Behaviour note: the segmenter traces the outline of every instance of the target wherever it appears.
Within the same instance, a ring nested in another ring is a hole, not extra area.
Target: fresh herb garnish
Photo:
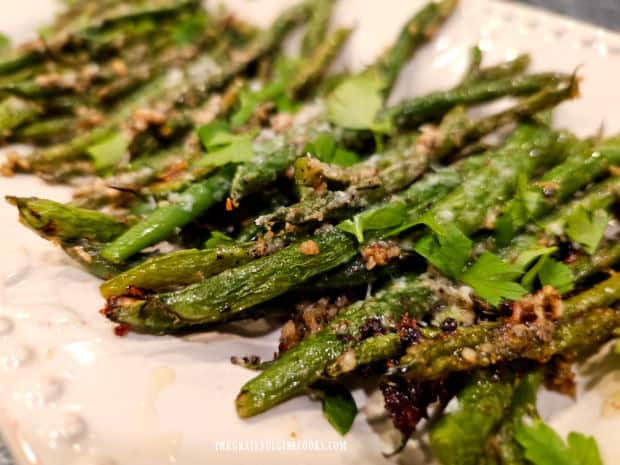
[[[223,233],[219,231],[212,231],[210,236],[205,243],[204,246],[205,249],[210,249],[214,248],[219,245],[224,244],[233,243],[234,239]]]
[[[252,116],[260,104],[271,101],[275,104],[278,112],[289,112],[294,110],[295,105],[290,99],[288,95],[288,86],[299,64],[300,61],[285,57],[281,57],[276,60],[274,67],[273,75],[268,84],[256,90],[252,90],[250,86],[245,86],[241,91],[239,97],[239,107],[235,113],[231,116],[231,126],[238,127],[246,123]]]
[[[567,236],[584,247],[584,250],[590,254],[594,253],[598,246],[607,227],[610,218],[608,213],[602,209],[598,209],[590,214],[585,208],[581,207],[574,212],[568,219],[566,225],[566,232]]]
[[[248,161],[252,158],[253,154],[252,141],[252,135],[248,134],[238,135],[231,132],[229,127],[224,121],[216,120],[216,121],[199,127],[198,132],[201,142],[207,152],[200,162],[201,165],[208,166],[221,166],[230,163],[240,163]]]
[[[422,239],[418,240],[414,246],[414,250],[428,260],[432,265],[451,278],[458,279],[462,276],[464,268],[470,256],[473,244],[471,240],[456,226],[452,223],[442,224],[437,221],[428,214],[420,220],[420,224],[423,224],[429,227],[433,234],[425,235]]]
[[[341,435],[345,435],[349,431],[358,412],[355,402],[349,390],[339,384],[330,385],[321,387],[323,393],[322,402],[323,413],[328,421]]]
[[[529,424],[522,423],[515,428],[515,438],[524,449],[525,457],[534,465],[603,465],[597,443],[593,437],[574,432],[569,433],[566,442],[550,427],[540,420],[536,419]]]
[[[90,156],[92,158],[95,169],[99,171],[117,166],[125,155],[129,146],[129,142],[126,136],[121,132],[116,132],[102,141],[89,147],[86,151]]]
[[[527,266],[534,262],[537,259],[543,256],[548,255],[557,251],[557,247],[542,247],[536,246],[531,249],[525,251],[520,254],[515,261],[515,265],[516,265],[525,270]]]
[[[554,287],[562,294],[574,289],[574,277],[570,268],[566,265],[552,258],[550,255],[557,251],[557,247],[535,247],[520,254],[515,263],[515,265],[525,271],[530,264],[534,263],[524,275],[521,281],[522,286],[529,290],[533,289],[537,277],[542,286],[548,285]]]
[[[234,142],[239,136],[234,135],[230,130],[229,126],[225,121],[219,120],[214,120],[213,122],[203,125],[198,128],[198,134],[203,146],[208,152]]]
[[[336,140],[333,135],[324,132],[319,134],[312,140],[307,143],[305,147],[305,151],[323,162],[333,164],[344,166],[352,166],[360,161],[360,157],[356,153],[337,146]]]
[[[209,17],[205,12],[199,12],[201,13],[194,14],[186,18],[175,26],[172,35],[174,42],[178,45],[191,44],[196,42],[208,27],[210,22]]]
[[[571,291],[574,287],[574,277],[570,267],[547,256],[543,264],[538,271],[538,275],[541,285],[548,285],[553,287],[561,294]]]
[[[369,130],[380,133],[389,131],[389,127],[385,123],[377,122],[377,116],[383,105],[383,91],[386,84],[376,72],[369,71],[350,77],[339,84],[328,96],[326,100],[328,121],[346,129]]]
[[[364,242],[364,235],[366,231],[387,229],[398,226],[402,223],[407,211],[406,206],[403,202],[395,202],[386,206],[366,211],[356,215],[351,219],[345,220],[336,226],[341,230],[353,234],[360,243]]]
[[[513,281],[522,274],[522,270],[518,267],[505,262],[495,255],[489,252],[484,252],[474,264],[462,275],[461,280],[472,287],[478,295],[494,306],[498,305],[503,299],[516,300],[527,294],[527,290],[519,284]]]

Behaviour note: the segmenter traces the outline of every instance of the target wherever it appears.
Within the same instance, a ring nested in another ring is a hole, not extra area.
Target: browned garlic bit
[[[378,241],[370,244],[362,249],[361,253],[364,260],[365,265],[368,270],[372,270],[377,266],[383,266],[395,259],[399,257],[401,252],[399,246],[392,242],[384,241]]]
[[[295,345],[308,334],[313,334],[325,328],[328,323],[340,312],[340,310],[348,305],[349,301],[346,296],[340,296],[332,300],[324,297],[316,301],[305,301],[296,305],[295,312],[292,318],[282,327],[279,350],[286,351]]]
[[[316,255],[320,253],[320,251],[318,245],[315,241],[311,240],[308,240],[301,243],[300,248],[301,253],[305,255]]]
[[[544,286],[540,291],[526,296],[520,300],[516,301],[511,304],[512,310],[511,322],[518,323],[549,320],[554,321],[559,319],[562,315],[564,306],[560,295],[556,289],[550,286]]]
[[[146,130],[151,124],[159,125],[164,123],[166,118],[165,113],[149,108],[142,108],[135,110],[132,116],[132,128],[136,130],[141,132]]]

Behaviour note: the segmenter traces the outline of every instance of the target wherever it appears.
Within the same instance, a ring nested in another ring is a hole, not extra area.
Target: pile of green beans
[[[486,66],[479,47],[472,48],[470,67],[456,86],[388,105],[390,93],[403,67],[437,32],[458,6],[458,0],[433,0],[407,20],[392,45],[361,72],[329,75],[328,70],[347,42],[352,30],[330,25],[335,0],[299,0],[263,30],[236,19],[230,12],[205,10],[197,0],[76,0],[34,41],[0,53],[0,143],[30,143],[34,149],[26,155],[8,154],[2,173],[8,175],[26,173],[74,188],[73,200],[65,204],[33,197],[8,197],[25,226],[59,246],[87,271],[103,280],[104,315],[122,329],[156,335],[206,331],[228,321],[262,317],[267,313],[291,315],[283,327],[279,355],[241,388],[235,402],[240,417],[255,416],[290,398],[349,381],[357,375],[378,377],[388,410],[406,442],[436,399],[435,422],[429,421],[431,448],[443,465],[529,464],[514,435],[524,415],[536,417],[535,396],[544,374],[551,376],[558,361],[570,362],[603,346],[620,326],[620,276],[613,271],[620,259],[616,237],[620,155],[620,136],[582,139],[552,127],[548,116],[557,105],[578,96],[578,76],[558,72],[528,73],[529,55]],[[298,56],[285,57],[280,48],[298,25],[305,28]],[[472,118],[468,108],[509,97],[513,102],[503,110]],[[446,415],[441,410],[452,396],[459,396],[460,410]],[[473,435],[457,425],[469,421]]]

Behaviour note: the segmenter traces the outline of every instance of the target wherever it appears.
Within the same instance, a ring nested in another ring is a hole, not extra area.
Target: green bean
[[[309,90],[314,87],[325,73],[328,66],[339,52],[344,44],[351,34],[352,30],[347,28],[340,28],[329,35],[316,46],[308,56],[306,61],[300,65],[289,86],[289,94],[294,98],[308,94]]]
[[[21,125],[29,122],[35,119],[42,111],[41,107],[36,103],[15,97],[8,97],[0,102],[0,137],[5,138],[11,136],[14,131]]]
[[[610,166],[620,164],[620,145],[610,145],[615,140],[610,138],[609,142],[604,142],[599,149],[590,145],[587,141],[574,141],[569,149],[571,153],[566,161],[550,170],[537,182],[529,187],[521,196],[527,198],[527,212],[522,211],[523,205],[521,200],[515,199],[507,205],[504,212],[498,220],[498,240],[500,244],[504,244],[527,224],[528,217],[539,217],[550,211],[559,203],[590,183],[607,174]]]
[[[338,230],[331,230],[312,237],[311,244],[297,243],[283,249],[271,255],[254,260],[244,265],[227,270],[204,281],[177,291],[152,295],[145,300],[109,299],[107,315],[112,320],[125,324],[139,331],[158,333],[228,320],[243,311],[284,293],[298,284],[339,265],[351,259],[356,253],[355,243]]]
[[[130,286],[149,291],[164,291],[172,288],[195,283],[225,270],[248,262],[257,256],[255,243],[244,244],[222,245],[213,249],[199,250],[193,249],[181,250],[150,259],[112,278],[101,285],[101,294],[106,298],[124,294]]]
[[[311,384],[320,379],[326,363],[337,358],[347,350],[354,340],[361,339],[363,328],[370,319],[376,319],[382,327],[394,330],[396,325],[406,312],[413,318],[425,312],[425,306],[419,306],[418,301],[428,301],[433,295],[425,286],[415,285],[415,280],[406,276],[396,280],[383,291],[371,298],[351,306],[329,324],[329,328],[307,337],[301,343],[285,352],[263,372],[243,386],[236,400],[237,412],[242,417],[253,416],[293,396],[305,392]]]
[[[180,194],[168,205],[157,208],[154,212],[118,237],[102,251],[102,257],[114,263],[120,263],[134,254],[145,248],[168,238],[179,228],[184,226],[216,204],[224,199],[230,187],[231,169],[224,169],[219,173],[191,186]]]
[[[384,82],[385,93],[389,94],[402,68],[411,56],[414,50],[418,48],[432,37],[458,4],[458,0],[440,0],[429,4],[421,10],[404,25],[394,45],[384,53],[373,67],[377,69]]]
[[[566,80],[567,76],[562,74],[548,73],[502,78],[490,81],[475,82],[446,91],[438,91],[400,104],[386,110],[384,117],[390,120],[399,128],[409,128],[418,126],[425,122],[441,116],[449,109],[459,105],[466,105],[479,104],[507,96],[525,96],[534,94],[547,87],[556,85]]]
[[[547,89],[504,111],[476,120],[470,120],[458,108],[445,117],[437,132],[433,131],[428,147],[425,143],[416,144],[414,153],[405,157],[400,163],[393,163],[373,177],[375,183],[370,190],[366,185],[353,185],[342,191],[328,191],[325,195],[315,196],[292,205],[279,208],[271,214],[258,218],[257,223],[263,225],[284,222],[295,224],[303,224],[310,221],[323,220],[340,217],[343,210],[348,213],[367,206],[372,203],[377,202],[387,195],[403,189],[426,171],[432,162],[440,160],[460,148],[505,125],[554,105],[573,94],[575,81],[571,80],[551,89]]]
[[[333,8],[334,0],[318,0],[315,5],[312,16],[307,26],[302,41],[301,50],[302,56],[309,57],[320,45],[326,36],[330,18]]]
[[[409,347],[406,354],[401,358],[399,371],[405,375],[417,379],[433,379],[440,378],[453,371],[469,370],[476,367],[482,367],[501,362],[524,358],[545,362],[553,355],[570,350],[577,352],[585,351],[609,339],[620,322],[620,312],[606,308],[620,299],[620,275],[614,275],[601,283],[565,301],[562,319],[557,324],[548,324],[543,321],[529,326],[522,324],[483,324],[457,330],[449,336],[425,340]]]
[[[429,438],[432,451],[442,465],[479,465],[479,461],[484,454],[487,440],[505,416],[505,412],[509,407],[515,389],[514,384],[514,374],[507,375],[501,380],[492,372],[480,372],[475,374],[458,396],[459,405],[457,410],[443,416],[431,429]]]
[[[18,208],[21,222],[43,237],[55,240],[64,241],[75,240],[84,238],[102,242],[108,241],[118,236],[127,228],[127,224],[108,215],[96,211],[73,207],[49,200],[34,198],[6,197],[7,201]]]

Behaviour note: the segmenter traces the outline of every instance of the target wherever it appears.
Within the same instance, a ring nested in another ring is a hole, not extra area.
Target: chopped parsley
[[[358,412],[356,404],[349,390],[341,384],[328,385],[330,386],[322,386],[322,403],[323,413],[328,421],[341,435],[345,435],[349,431]]]
[[[521,284],[527,289],[532,290],[537,278],[542,286],[548,285],[554,287],[562,294],[568,292],[574,288],[574,277],[570,268],[566,265],[552,258],[551,255],[557,251],[557,247],[535,247],[520,254],[515,263],[519,267],[526,272],[521,280]],[[532,262],[533,265],[527,269]]]
[[[175,25],[172,34],[173,40],[178,45],[192,44],[199,40],[206,30],[210,23],[208,15],[204,12],[193,14]]]
[[[224,244],[232,243],[234,240],[227,235],[221,232],[216,230],[217,231],[212,231],[210,236],[205,243],[204,246],[205,249],[210,249],[214,248],[219,245]]]
[[[377,117],[383,105],[383,92],[385,84],[382,78],[375,72],[369,71],[344,80],[329,94],[326,100],[327,112],[327,119],[332,123],[343,128],[361,130],[369,130],[379,133],[389,132],[389,128],[386,123],[377,122]]]
[[[205,166],[221,166],[230,163],[240,163],[248,161],[253,157],[252,136],[247,134],[240,135],[232,133],[226,122],[220,120],[216,120],[198,128],[198,134],[202,144],[207,151],[207,155],[199,163]]]
[[[593,437],[574,432],[569,433],[566,442],[550,427],[539,419],[535,419],[529,424],[522,423],[515,428],[515,438],[524,450],[525,458],[535,465],[603,465],[597,443]]]
[[[414,246],[414,250],[425,258],[435,267],[451,278],[458,279],[462,276],[464,268],[470,256],[473,244],[471,240],[456,226],[452,223],[444,224],[440,223],[429,215],[427,215],[421,219],[420,223],[429,227],[433,234],[429,234],[418,240]]]
[[[337,225],[338,229],[354,235],[360,243],[364,242],[364,235],[366,231],[375,230],[381,230],[398,226],[402,223],[407,211],[406,206],[403,202],[394,202],[387,205],[366,211],[356,215],[351,219],[346,220]]]
[[[538,271],[538,275],[541,285],[548,285],[553,287],[561,294],[571,291],[574,287],[574,277],[570,268],[566,265],[547,256],[543,264]]]
[[[86,150],[92,159],[96,170],[101,171],[118,165],[123,158],[127,151],[129,146],[129,141],[125,135],[121,132],[116,132],[102,141],[91,146]]]
[[[272,101],[275,105],[278,112],[289,112],[294,110],[295,106],[288,96],[288,86],[298,66],[300,61],[285,57],[281,57],[276,60],[274,67],[273,75],[269,82],[258,89],[253,90],[251,87],[246,85],[241,91],[239,97],[239,106],[235,113],[231,116],[231,126],[238,127],[244,124],[252,117],[258,106],[265,102]]]
[[[462,275],[461,280],[472,287],[479,296],[495,306],[499,304],[503,299],[516,300],[527,294],[527,290],[522,286],[514,281],[522,274],[522,270],[517,266],[509,264],[505,262],[495,255],[489,252],[484,252],[474,264]]]
[[[595,252],[606,229],[610,218],[608,213],[602,209],[598,209],[591,213],[587,212],[585,208],[582,207],[578,209],[568,218],[565,230],[568,237],[583,246],[585,251],[592,255]]]
[[[359,155],[354,152],[338,147],[335,137],[328,133],[323,132],[318,134],[315,138],[307,143],[305,147],[305,151],[323,162],[343,166],[352,166],[360,161]]]

